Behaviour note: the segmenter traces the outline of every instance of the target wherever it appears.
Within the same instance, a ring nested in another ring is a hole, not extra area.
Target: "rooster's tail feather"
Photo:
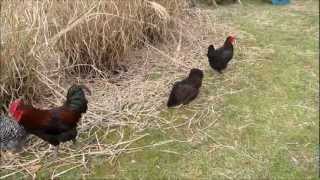
[[[91,92],[88,87],[87,87],[83,85],[74,85],[70,87],[67,94],[67,99],[65,103],[65,105],[76,111],[80,113],[85,113],[87,110],[87,106],[88,102],[85,96],[85,94],[83,90],[86,90],[90,96]]]

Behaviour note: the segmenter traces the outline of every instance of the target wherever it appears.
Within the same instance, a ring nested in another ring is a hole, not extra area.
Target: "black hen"
[[[222,69],[223,70],[227,67],[228,63],[233,57],[233,44],[235,40],[236,39],[232,36],[228,36],[223,46],[217,49],[215,49],[213,45],[210,45],[208,48],[208,52],[207,56],[209,61],[209,63],[212,68],[220,73],[222,73]]]
[[[173,86],[173,88],[169,97],[167,104],[168,107],[172,107],[177,106],[181,104],[187,104],[196,98],[199,92],[199,90],[202,84],[203,74],[202,70],[196,69],[191,69],[189,76],[185,79],[181,81],[176,82]]]

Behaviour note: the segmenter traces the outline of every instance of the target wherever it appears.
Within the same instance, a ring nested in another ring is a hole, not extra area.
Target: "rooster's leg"
[[[77,142],[76,139],[72,139],[72,140],[74,146]]]
[[[54,158],[58,158],[59,145],[55,146],[54,147]]]

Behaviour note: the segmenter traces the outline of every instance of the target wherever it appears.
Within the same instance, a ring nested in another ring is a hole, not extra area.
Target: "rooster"
[[[51,109],[39,109],[32,107],[34,106],[24,104],[23,100],[19,99],[12,102],[9,107],[9,111],[12,117],[21,125],[26,129],[26,131],[37,136],[55,147],[54,155],[57,157],[60,143],[72,140],[75,144],[77,133],[77,125],[83,113],[86,113],[87,107],[88,102],[85,96],[84,89],[90,94],[91,94],[90,90],[86,87],[82,85],[73,85],[68,91],[65,103],[60,107],[55,108]]]
[[[13,121],[10,117],[3,115],[1,115],[0,118],[0,150],[9,150],[17,152],[21,151],[26,141],[28,134],[23,127],[24,126],[19,125],[16,121]]]
[[[223,46],[217,49],[215,49],[213,45],[211,45],[208,47],[208,51],[207,55],[209,62],[210,66],[215,70],[222,74],[222,70],[224,70],[227,66],[229,62],[233,57],[233,45],[235,41],[235,37],[229,35],[225,41]]]
[[[185,79],[181,81],[179,81],[174,84],[168,100],[167,105],[168,107],[172,107],[177,106],[181,104],[185,105],[187,104],[196,98],[199,92],[199,90],[202,84],[203,74],[202,70],[196,69],[191,69],[189,76]]]

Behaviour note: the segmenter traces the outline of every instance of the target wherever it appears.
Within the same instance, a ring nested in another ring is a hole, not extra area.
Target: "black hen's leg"
[[[59,145],[55,146],[54,147],[54,158],[58,158]]]
[[[77,141],[75,138],[73,139],[72,140],[74,146],[77,142]]]

